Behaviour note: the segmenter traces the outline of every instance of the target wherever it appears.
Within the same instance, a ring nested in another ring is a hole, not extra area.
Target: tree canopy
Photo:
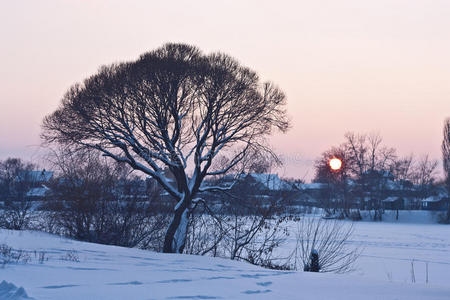
[[[167,252],[182,251],[185,242],[175,241],[173,237],[177,231],[183,237],[183,213],[188,213],[194,198],[200,192],[207,189],[200,185],[207,176],[225,174],[239,163],[251,152],[263,147],[265,137],[275,130],[287,131],[289,124],[285,109],[285,94],[271,82],[262,83],[256,73],[224,53],[204,54],[195,46],[169,43],[156,50],[145,53],[136,61],[119,63],[101,67],[98,73],[71,87],[65,95],[59,108],[44,119],[42,136],[45,141],[72,146],[95,149],[118,161],[127,163],[133,168],[153,177],[177,202],[174,220],[165,248]],[[220,154],[227,153],[227,159],[213,167],[213,160]],[[175,186],[166,178],[164,169],[169,169],[175,179]]]

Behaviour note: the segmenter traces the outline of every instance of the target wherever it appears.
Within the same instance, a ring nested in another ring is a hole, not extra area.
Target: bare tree
[[[382,202],[384,196],[382,191],[386,190],[386,177],[390,177],[390,174],[396,162],[397,157],[395,149],[383,145],[381,136],[378,134],[360,134],[348,133],[345,135],[346,141],[343,146],[347,149],[348,155],[348,164],[354,178],[359,182],[360,190],[360,198],[364,201],[369,200],[367,208],[374,211],[373,220],[381,220],[383,211]]]
[[[328,198],[330,194],[335,198],[332,203],[326,201],[327,205],[326,208],[330,209],[330,203],[334,211],[339,208],[341,217],[349,217],[356,220],[361,218],[359,210],[351,211],[351,207],[354,207],[357,197],[366,208],[374,211],[374,220],[381,220],[383,209],[382,207],[383,193],[386,188],[386,179],[396,162],[396,157],[395,149],[387,147],[383,145],[381,136],[378,134],[357,134],[350,132],[345,134],[345,142],[337,147],[333,147],[329,150],[324,152],[321,157],[316,162],[316,180],[327,183],[329,187],[328,190],[324,190],[324,196]],[[333,157],[338,157],[343,163],[342,168],[336,172],[331,170],[328,165],[328,161]],[[353,186],[350,194],[349,192],[350,188],[348,184],[348,178],[357,182],[357,187]]]
[[[346,141],[344,144],[344,148],[346,148],[348,152],[348,167],[353,171],[351,172],[359,177],[363,175],[367,168],[367,155],[368,151],[366,143],[367,137],[366,135],[349,132],[345,134]]]
[[[230,56],[220,53],[204,55],[195,47],[183,44],[167,44],[160,48],[144,54],[137,61],[103,66],[97,74],[70,88],[62,100],[60,108],[44,119],[42,136],[45,141],[95,149],[152,177],[171,195],[175,203],[173,217],[165,237],[164,252],[183,252],[190,212],[201,192],[222,189],[219,187],[202,187],[203,180],[208,176],[225,174],[245,157],[249,150],[262,148],[264,138],[275,129],[286,131],[288,127],[285,109],[285,95],[271,83],[261,83],[256,73],[240,64]],[[219,153],[228,153],[228,163],[216,169],[211,167]],[[163,168],[168,168],[176,181],[172,184],[164,175]]]
[[[399,158],[395,161],[392,167],[392,172],[396,179],[406,181],[411,181],[412,183],[412,179],[414,160],[415,162],[414,157],[411,153],[411,155]]]
[[[395,163],[396,157],[395,149],[389,147],[383,146],[381,136],[378,134],[357,134],[350,132],[345,134],[345,138],[346,140],[343,146],[346,150],[348,154],[348,166],[352,171],[353,174],[359,178],[368,173],[377,170],[390,170],[391,166]]]
[[[436,173],[438,164],[438,160],[430,159],[428,155],[424,155],[418,160],[414,166],[412,175],[412,179],[413,183],[417,185],[420,189],[420,191],[423,197],[427,196],[430,192],[432,188],[432,184],[436,181]]]
[[[447,186],[450,187],[450,135],[450,118],[447,118],[445,122],[443,133],[442,151],[443,159],[443,165],[447,182]]]
[[[361,249],[350,245],[350,239],[353,233],[353,227],[350,223],[346,223],[336,220],[327,220],[320,218],[314,218],[302,217],[298,224],[297,243],[294,255],[296,260],[296,264],[300,263],[304,271],[325,272],[345,273],[353,270],[356,261],[361,253]]]
[[[284,230],[287,230],[285,222],[289,218],[282,216],[276,216],[282,207],[285,199],[282,195],[274,196],[270,198],[266,198],[256,195],[247,193],[231,202],[228,209],[229,214],[227,220],[224,224],[228,233],[224,238],[225,247],[229,258],[239,260],[244,260],[253,264],[262,265],[268,267],[274,267],[272,254],[274,249],[280,246],[284,241],[286,237]],[[238,201],[239,205],[234,204]]]
[[[448,197],[448,203],[447,218],[446,222],[450,222],[450,118],[447,118],[445,122],[443,133],[442,151],[443,159],[443,165],[445,178],[445,182],[447,187]]]
[[[325,210],[327,215],[334,215],[339,212],[343,216],[349,217],[350,213],[350,208],[349,204],[347,179],[349,178],[351,170],[349,165],[350,161],[349,154],[346,148],[342,146],[338,147],[334,147],[322,153],[321,157],[315,161],[315,168],[316,172],[314,181],[327,184],[327,188],[322,190],[319,200]],[[334,170],[330,168],[329,163],[331,158],[338,158],[342,163],[340,170]]]

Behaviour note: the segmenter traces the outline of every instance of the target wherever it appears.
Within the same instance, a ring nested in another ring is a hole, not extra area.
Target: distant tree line
[[[430,159],[427,155],[417,159],[412,154],[405,157],[400,157],[394,148],[384,146],[380,134],[365,134],[347,133],[342,144],[331,148],[323,153],[315,163],[316,172],[314,181],[325,184],[319,197],[321,206],[325,208],[328,214],[337,214],[341,216],[356,219],[360,218],[359,210],[363,209],[371,211],[374,220],[381,220],[384,207],[382,201],[390,196],[394,196],[398,198],[425,198],[433,195],[436,180],[438,161]],[[342,167],[338,170],[332,170],[329,165],[330,158],[339,158],[342,162]],[[400,204],[392,207],[398,209]],[[412,206],[412,208],[421,208]]]

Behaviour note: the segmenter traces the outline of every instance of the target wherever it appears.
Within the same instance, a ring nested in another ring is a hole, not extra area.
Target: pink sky
[[[310,177],[313,172],[311,161],[330,146],[342,142],[345,131],[378,132],[384,137],[385,143],[398,149],[399,154],[430,154],[433,158],[441,159],[440,147],[444,119],[450,115],[450,0],[388,0],[366,1],[358,0],[296,1],[32,1],[1,1],[0,8],[0,102],[0,160],[9,156],[20,156],[29,159],[39,156],[39,136],[41,119],[56,108],[64,92],[74,83],[95,72],[100,65],[137,58],[142,53],[160,46],[166,42],[185,42],[197,45],[206,52],[220,50],[237,58],[245,65],[257,71],[263,79],[275,81],[288,95],[288,110],[292,120],[292,128],[288,134],[273,136],[272,141],[278,151],[288,158],[288,164],[282,174],[294,177]]]

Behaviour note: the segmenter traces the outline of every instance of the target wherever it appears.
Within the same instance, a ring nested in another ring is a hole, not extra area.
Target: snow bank
[[[32,257],[31,261],[27,264],[7,265],[5,269],[0,270],[0,279],[25,287],[29,295],[37,299],[73,300],[106,299],[241,299],[392,299],[447,299],[450,294],[450,286],[418,283],[392,282],[362,277],[357,274],[348,275],[325,274],[268,270],[245,263],[210,257],[155,253],[148,251],[80,242],[37,232],[0,230],[0,243],[5,243],[15,248],[29,251]],[[69,251],[78,255],[78,262],[62,259]],[[34,251],[45,253],[47,260],[40,263]]]
[[[6,282],[4,279],[0,284],[0,299],[3,300],[23,300],[27,299],[31,300],[34,298],[30,298],[22,287],[18,288],[14,284]]]

